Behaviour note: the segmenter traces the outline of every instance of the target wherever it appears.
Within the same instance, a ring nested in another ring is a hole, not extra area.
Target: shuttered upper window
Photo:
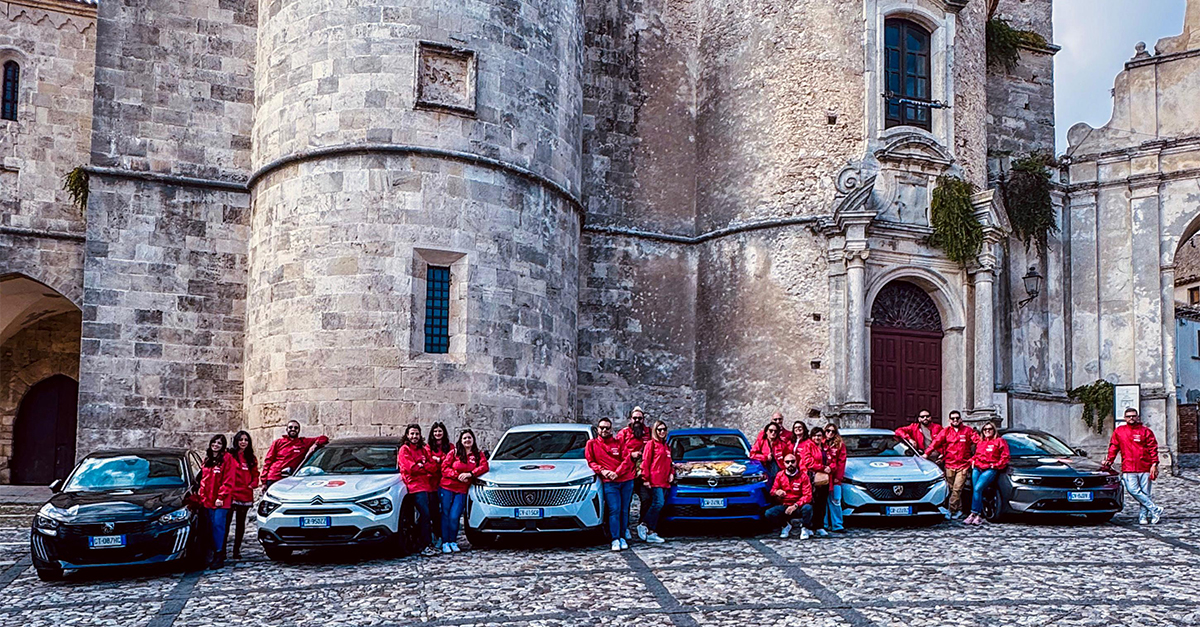
[[[886,126],[913,126],[931,131],[931,90],[930,33],[918,24],[905,19],[887,19],[885,25]]]

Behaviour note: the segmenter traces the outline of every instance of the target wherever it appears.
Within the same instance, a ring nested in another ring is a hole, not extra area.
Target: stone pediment
[[[921,133],[913,132],[905,132],[886,139],[886,144],[874,153],[875,158],[882,164],[902,164],[935,171],[939,173],[949,168],[954,161],[953,157],[944,147],[931,137]]]

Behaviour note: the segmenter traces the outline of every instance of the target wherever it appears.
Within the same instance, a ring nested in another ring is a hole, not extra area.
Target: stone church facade
[[[1053,150],[1053,46],[1026,48],[1013,70],[988,68],[986,22],[995,15],[1052,41],[1050,0],[800,0],[782,5],[714,1],[538,0],[473,3],[210,0],[0,0],[0,65],[12,59],[22,68],[15,120],[0,120],[0,300],[0,480],[24,480],[102,445],[192,445],[245,426],[263,444],[292,419],[328,435],[397,435],[410,422],[474,428],[489,443],[512,424],[621,416],[636,404],[673,425],[730,425],[754,433],[776,408],[792,419],[890,427],[924,407],[1055,430],[1091,446],[1104,439],[1080,433],[1067,390],[1092,376],[1073,338],[1096,320],[1075,315],[1075,169],[1055,200],[1072,199],[1046,249],[1029,250],[1012,238],[997,183],[1014,155]],[[986,241],[976,260],[959,265],[928,244],[930,195],[939,175],[969,180]],[[79,165],[89,173],[89,197],[81,213],[62,189],[61,177]],[[1022,278],[1033,266],[1045,287],[1028,304]],[[924,86],[906,101],[893,90],[908,77]]]

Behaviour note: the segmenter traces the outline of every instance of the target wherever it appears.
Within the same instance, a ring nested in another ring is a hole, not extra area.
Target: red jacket
[[[944,458],[945,468],[953,470],[962,470],[970,467],[972,459],[972,450],[980,441],[980,436],[975,430],[964,424],[959,429],[945,428],[937,435],[926,449],[926,452],[940,451]]]
[[[441,468],[433,459],[432,453],[427,445],[417,448],[406,442],[399,448],[397,461],[402,479],[410,493],[435,492],[441,476]]]
[[[618,438],[612,437],[605,439],[597,437],[588,441],[585,447],[585,457],[589,466],[600,478],[604,482],[622,482],[632,480],[635,475],[635,464],[625,446]],[[602,475],[601,470],[608,470],[617,473],[616,478],[610,480]]]
[[[813,500],[813,489],[807,472],[799,471],[793,476],[787,475],[786,471],[781,470],[776,475],[771,492],[773,497],[779,500],[783,506],[812,504]],[[785,492],[785,496],[781,498],[775,493],[781,490]]]
[[[295,438],[282,437],[272,442],[263,460],[262,481],[273,481],[282,479],[282,469],[290,469],[294,472],[313,446],[322,447],[328,442],[328,438],[324,435],[314,438],[299,437]]]
[[[650,439],[646,444],[643,450],[642,475],[645,483],[648,487],[661,488],[670,488],[673,471],[673,465],[670,451],[665,443]]]
[[[1152,465],[1159,463],[1158,448],[1157,442],[1152,430],[1143,424],[1132,426],[1122,424],[1113,430],[1106,460],[1106,465],[1111,465],[1119,452],[1122,458],[1121,471],[1125,473],[1136,473],[1149,472]]]
[[[980,439],[976,447],[976,451],[972,461],[974,467],[981,470],[994,469],[1003,469],[1007,467],[1010,459],[1009,447],[1003,438],[997,436],[989,439]]]
[[[834,485],[842,484],[844,479],[846,466],[847,454],[847,450],[844,444],[836,448],[827,445],[825,448],[825,456],[827,463],[832,469],[831,476],[831,483]]]
[[[239,452],[233,455],[234,465],[234,474],[232,499],[237,503],[252,503],[254,498],[253,489],[259,486],[259,478],[257,465],[250,465]]]
[[[810,438],[798,443],[795,448],[795,453],[797,460],[799,470],[804,471],[820,471],[824,465],[822,447]]]
[[[211,509],[217,509],[216,500],[221,499],[222,503],[219,508],[226,509],[231,508],[234,489],[235,473],[235,462],[233,456],[226,452],[221,463],[215,466],[202,466],[202,473],[199,494],[200,502],[203,507]]]
[[[931,444],[925,441],[924,434],[920,427],[919,422],[915,422],[899,428],[895,430],[895,435],[906,440],[914,445],[920,453],[924,453],[927,449],[927,444]],[[929,426],[933,440],[937,437],[942,430],[942,425],[931,422]]]
[[[439,469],[439,475],[445,459],[453,455],[455,450],[455,448],[452,444],[449,450],[444,452],[440,451],[435,451],[428,441],[426,441],[426,445],[430,452],[432,459]]]
[[[468,493],[469,483],[458,480],[458,475],[465,472],[471,474],[473,478],[480,476],[490,470],[485,454],[482,450],[475,453],[467,453],[466,458],[461,461],[458,457],[456,449],[452,449],[450,453],[445,456],[441,466],[441,472],[440,487],[454,493],[463,494]]]
[[[765,464],[769,461],[773,462],[778,468],[783,468],[783,458],[792,450],[793,446],[791,442],[780,437],[772,442],[765,437],[756,441],[751,450],[750,457]]]
[[[791,444],[795,444],[795,436],[794,432],[782,428],[780,431],[779,438]],[[760,440],[764,440],[766,437],[765,430],[761,430],[756,439],[756,443]]]

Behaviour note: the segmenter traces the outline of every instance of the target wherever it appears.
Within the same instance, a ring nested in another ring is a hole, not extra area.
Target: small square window
[[[449,330],[450,304],[450,268],[442,266],[428,266],[426,279],[427,289],[425,305],[425,324],[424,328],[425,346],[424,350],[428,353],[448,353],[450,341]]]
[[[1188,304],[1193,306],[1200,304],[1200,287],[1194,287],[1188,289]]]

